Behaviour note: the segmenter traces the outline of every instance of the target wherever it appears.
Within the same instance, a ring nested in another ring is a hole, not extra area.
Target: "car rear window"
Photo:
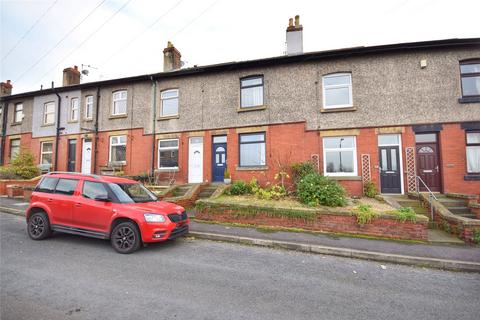
[[[59,179],[57,178],[48,177],[44,177],[38,186],[37,185],[36,191],[39,192],[53,193],[55,189],[55,185],[56,186]]]
[[[68,179],[59,179],[55,189],[55,193],[63,194],[68,195],[73,195],[78,183],[78,180]]]

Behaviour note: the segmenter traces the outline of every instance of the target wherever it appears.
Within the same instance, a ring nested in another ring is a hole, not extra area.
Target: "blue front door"
[[[212,158],[213,168],[212,170],[213,174],[213,181],[216,182],[223,182],[224,178],[224,174],[227,164],[227,154],[226,152],[227,148],[227,144],[225,143],[213,143],[213,155],[212,153],[213,159]]]

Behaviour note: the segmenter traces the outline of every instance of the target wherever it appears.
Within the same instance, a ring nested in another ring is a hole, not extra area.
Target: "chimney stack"
[[[12,89],[12,87],[11,80],[7,80],[6,82],[1,82],[0,85],[0,97],[7,96],[11,95]]]
[[[164,64],[163,71],[166,72],[173,71],[181,68],[181,56],[180,52],[176,49],[170,41],[168,41],[167,47],[163,50],[164,56]]]
[[[295,24],[293,24],[293,20],[291,17],[289,20],[289,25],[286,30],[286,54],[288,55],[303,54],[303,28],[300,24],[300,19],[299,15],[295,15]]]
[[[80,78],[81,74],[79,70],[78,71],[78,66],[74,66],[73,68],[69,67],[64,69],[63,72],[63,86],[67,86],[80,84]]]

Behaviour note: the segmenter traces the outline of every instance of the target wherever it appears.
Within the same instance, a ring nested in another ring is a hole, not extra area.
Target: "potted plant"
[[[231,182],[231,176],[229,171],[227,167],[224,172],[224,183],[226,184],[230,184]]]

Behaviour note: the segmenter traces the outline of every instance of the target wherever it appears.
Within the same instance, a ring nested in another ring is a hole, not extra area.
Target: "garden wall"
[[[210,201],[199,201],[197,204],[197,209],[196,219],[211,221],[248,224],[260,226],[272,226],[277,227],[300,228],[315,231],[357,234],[396,239],[427,241],[427,230],[428,218],[421,216],[417,216],[417,222],[411,222],[409,221],[403,222],[396,220],[394,216],[386,215],[381,215],[369,223],[362,225],[358,224],[355,216],[353,216],[347,211],[341,211],[337,210],[334,212],[311,209],[303,209],[273,208],[250,206],[220,204]]]

